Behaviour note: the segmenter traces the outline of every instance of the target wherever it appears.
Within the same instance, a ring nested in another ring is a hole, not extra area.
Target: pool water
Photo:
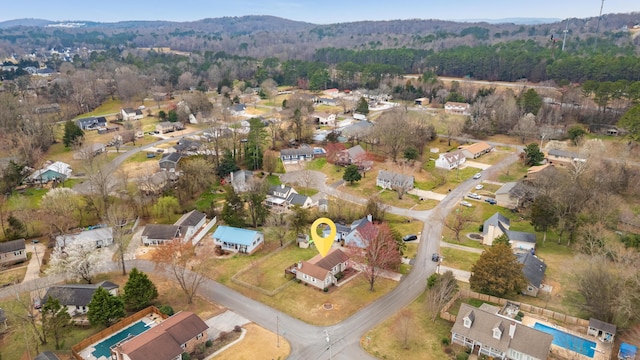
[[[533,328],[553,336],[552,344],[575,352],[593,358],[595,353],[596,343],[562,331],[552,327],[536,322]]]
[[[95,345],[95,349],[92,353],[93,356],[98,359],[102,356],[109,359],[111,355],[110,347],[114,345],[123,340],[127,338],[129,335],[136,336],[140,334],[149,329],[142,320],[140,321],[125,329],[124,329],[99,343]]]

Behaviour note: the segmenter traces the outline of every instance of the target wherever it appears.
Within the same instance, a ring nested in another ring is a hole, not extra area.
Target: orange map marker
[[[337,231],[335,225],[333,221],[327,218],[320,218],[315,220],[311,227],[311,236],[316,247],[322,257],[326,256],[331,248],[332,245],[335,240]],[[317,229],[320,224],[327,224],[330,228],[330,234],[326,237],[322,237],[317,233]]]

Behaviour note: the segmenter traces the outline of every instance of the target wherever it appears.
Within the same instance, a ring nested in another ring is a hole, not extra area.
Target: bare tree
[[[407,113],[404,109],[397,107],[380,116],[374,129],[375,134],[380,143],[386,150],[387,156],[388,154],[395,163],[398,157],[406,145],[405,142],[407,138],[411,137]]]
[[[64,234],[68,232],[71,227],[82,223],[83,215],[83,209],[84,202],[81,195],[69,188],[57,188],[49,191],[41,200],[40,207],[44,213],[50,216],[49,226],[53,229],[52,234],[56,232]]]
[[[467,224],[474,221],[473,214],[467,208],[463,209],[458,208],[447,218],[443,219],[444,226],[454,232],[455,237],[457,241],[460,241],[460,234]]]
[[[527,139],[534,138],[538,138],[538,127],[536,123],[536,116],[530,113],[523,116],[518,122],[512,130],[511,133],[512,134],[519,137],[523,145]]]
[[[127,231],[127,225],[130,221],[134,221],[134,216],[131,208],[123,204],[112,204],[107,210],[103,221],[109,225],[112,229],[112,236],[116,249],[115,254],[121,266],[122,271],[122,275],[126,275],[125,255],[129,244],[131,240],[131,235]]]
[[[428,291],[426,305],[432,316],[432,321],[435,322],[442,308],[452,299],[458,288],[457,280],[456,280],[452,271],[449,270],[441,275],[431,275],[438,277],[432,287]]]
[[[283,212],[273,212],[267,219],[266,223],[269,228],[271,232],[279,241],[280,247],[283,247],[285,239],[290,228],[290,224],[289,217]]]
[[[272,79],[271,78],[264,80],[261,84],[261,90],[264,94],[269,100],[269,101],[273,106],[273,100],[277,94],[278,92],[277,87],[277,83]]]
[[[188,304],[192,303],[199,287],[205,279],[204,269],[200,260],[196,255],[195,248],[189,243],[183,243],[179,238],[158,247],[153,255],[152,260],[156,265],[156,270],[163,269],[171,274],[187,297]]]
[[[370,286],[369,290],[373,292],[375,283],[381,271],[386,270],[395,269],[399,266],[401,257],[397,243],[389,227],[385,224],[375,225],[369,223],[361,229],[360,233],[362,237],[364,247],[359,257],[356,257],[363,265],[362,271]]]
[[[409,343],[412,337],[414,324],[415,320],[415,316],[412,310],[408,308],[403,308],[398,314],[395,321],[395,328],[396,334],[401,342],[403,349],[408,350],[409,348]]]
[[[75,242],[64,247],[59,246],[54,249],[49,262],[50,266],[47,270],[47,274],[60,275],[64,275],[68,278],[76,280],[83,280],[91,284],[95,275],[104,271],[107,267],[107,260],[102,252],[96,249],[96,245],[92,243],[85,243]]]

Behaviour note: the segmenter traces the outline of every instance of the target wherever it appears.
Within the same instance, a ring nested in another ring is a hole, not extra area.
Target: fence
[[[564,322],[564,323],[588,327],[590,321],[572,316],[528,304],[521,303],[497,297],[479,293],[466,289],[461,289],[443,308],[440,313],[441,318],[448,321],[455,322],[456,320],[456,316],[449,313],[450,308],[456,301],[459,297],[478,299],[487,302],[498,304],[503,306],[508,302],[518,305],[521,311],[555,320]]]
[[[162,313],[155,306],[151,306],[139,311],[134,314],[95,334],[83,340],[72,347],[72,355],[77,360],[83,360],[79,353],[80,351],[97,342],[121,330],[147,316],[151,314],[155,314],[166,320],[168,316]]]
[[[254,285],[248,283],[240,279],[243,274],[249,271],[252,267],[256,266],[270,258],[289,246],[293,242],[289,241],[279,248],[261,259],[256,263],[250,264],[246,267],[235,274],[231,277],[231,281],[236,284],[259,292],[265,295],[272,297],[281,292],[285,288],[293,284],[293,281],[287,281],[282,285],[275,289],[270,291]]]

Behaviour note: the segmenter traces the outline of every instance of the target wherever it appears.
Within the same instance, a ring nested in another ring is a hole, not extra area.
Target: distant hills
[[[454,21],[463,22],[480,23],[482,22],[490,24],[505,24],[528,25],[549,24],[562,21],[564,19],[556,18],[528,18],[525,17],[521,18],[513,18],[491,19],[457,19]]]

